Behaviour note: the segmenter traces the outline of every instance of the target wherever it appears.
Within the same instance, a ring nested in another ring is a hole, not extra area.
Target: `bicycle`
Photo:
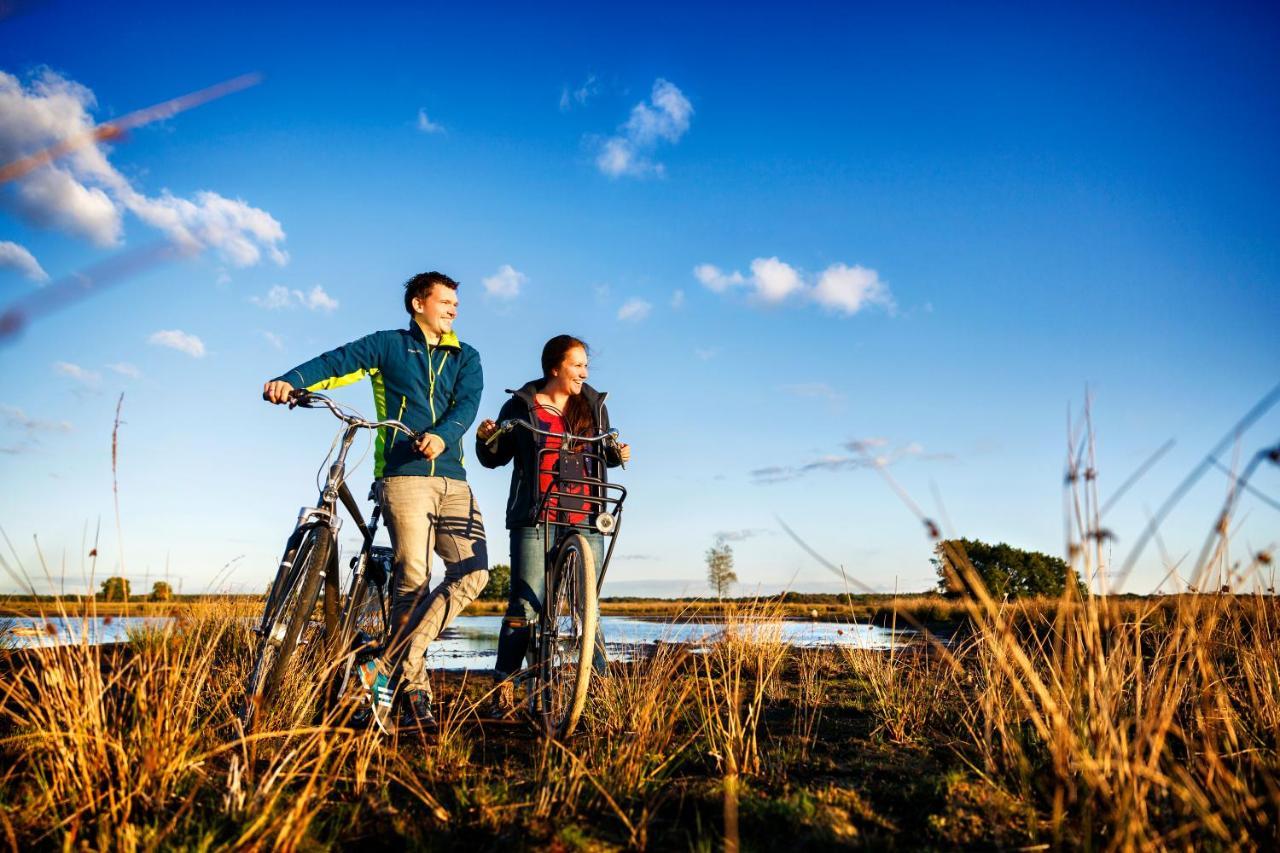
[[[369,421],[320,394],[300,390],[291,395],[290,408],[328,408],[343,424],[337,455],[330,467],[316,505],[301,508],[268,594],[261,621],[253,632],[259,639],[240,717],[246,731],[251,729],[259,711],[274,700],[297,647],[315,641],[316,631],[304,638],[323,585],[323,620],[318,631],[337,665],[330,673],[325,698],[329,706],[335,705],[347,691],[358,656],[374,653],[387,634],[391,549],[373,545],[382,509],[376,481],[368,496],[375,504],[367,524],[345,481],[346,457],[360,429],[380,429],[403,433],[416,441],[419,435],[397,420]],[[346,596],[340,595],[337,537],[342,521],[336,509],[339,501],[353,519],[363,538],[361,549],[350,561],[352,572]]]
[[[545,563],[544,599],[530,649],[526,677],[530,680],[529,709],[546,735],[562,739],[572,734],[584,709],[594,662],[599,595],[620,527],[622,507],[627,493],[626,487],[587,476],[587,459],[594,460],[599,472],[606,466],[605,447],[617,448],[618,432],[615,428],[593,437],[545,431],[525,421],[516,419],[503,421],[486,441],[492,447],[500,437],[520,426],[536,434],[560,439],[560,447],[538,449],[539,471],[545,454],[560,454],[549,488],[542,493],[534,518],[543,521]],[[609,541],[597,578],[593,550],[583,532],[598,532]],[[566,469],[582,474],[578,476],[566,475]],[[565,460],[576,456],[580,465]],[[572,451],[566,449],[575,445],[584,449]]]

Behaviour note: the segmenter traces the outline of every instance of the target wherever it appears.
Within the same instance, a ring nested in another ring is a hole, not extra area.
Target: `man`
[[[375,440],[374,476],[381,481],[381,502],[392,544],[394,576],[391,641],[379,661],[371,661],[362,673],[371,689],[374,721],[384,729],[393,709],[395,676],[403,690],[401,726],[434,726],[430,687],[424,659],[429,643],[484,589],[488,578],[484,525],[468,485],[463,464],[462,437],[476,417],[483,384],[480,358],[475,348],[460,342],[452,327],[458,310],[457,282],[437,271],[415,275],[404,284],[404,305],[411,318],[408,329],[375,332],[311,360],[264,384],[264,397],[274,404],[287,403],[296,387],[316,392],[355,382],[367,375],[372,381],[378,420],[396,418],[421,435],[416,441],[392,429],[380,430]],[[429,576],[432,551],[440,555],[446,566],[445,580],[430,592]]]

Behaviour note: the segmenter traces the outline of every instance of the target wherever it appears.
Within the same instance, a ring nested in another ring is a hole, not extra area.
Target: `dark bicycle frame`
[[[551,666],[551,658],[543,654],[543,640],[553,629],[561,579],[556,572],[559,550],[572,533],[598,533],[609,541],[601,560],[595,589],[597,602],[621,526],[621,514],[627,491],[625,487],[602,479],[562,477],[556,465],[550,484],[538,502],[534,520],[543,524],[544,550],[544,591],[535,635],[530,638],[528,674],[533,677],[541,671],[543,680],[548,680],[543,668]],[[542,460],[546,454],[577,453],[583,457],[585,472],[589,470],[587,463],[594,462],[599,473],[608,469],[605,441],[616,441],[617,432],[612,430],[584,441],[579,437],[556,432],[562,443],[556,448],[538,449],[536,476],[542,469]],[[595,523],[606,513],[612,522],[606,530]],[[565,499],[579,502],[580,509],[565,509]],[[604,633],[597,620],[597,635],[593,640],[603,641]],[[584,493],[570,493],[567,487],[584,486]],[[530,703],[539,702],[535,691],[530,690]],[[585,516],[581,522],[571,521],[572,514]],[[525,421],[514,421],[532,430],[537,430]],[[599,657],[607,657],[602,642]],[[569,451],[575,440],[581,447]]]
[[[389,630],[389,594],[392,588],[390,577],[377,562],[370,559],[374,551],[374,540],[382,512],[378,482],[373,483],[369,497],[375,504],[368,523],[345,481],[347,455],[358,433],[370,427],[366,421],[352,422],[326,397],[305,393],[297,396],[292,404],[308,408],[327,407],[346,422],[337,455],[330,467],[316,505],[302,507],[274,579],[260,625],[254,632],[266,642],[266,633],[281,602],[276,598],[307,579],[293,577],[295,556],[307,534],[317,527],[327,528],[330,539],[330,552],[326,565],[317,569],[323,573],[323,630],[331,653],[345,652],[355,637],[355,609],[368,585],[378,588],[384,629]],[[352,574],[345,601],[340,592],[338,535],[342,522],[337,510],[339,502],[346,509],[362,536],[361,549],[351,561]],[[345,688],[352,662],[349,655],[338,678],[333,679],[328,690],[330,703],[334,702]],[[380,426],[392,435],[397,432],[394,427]]]

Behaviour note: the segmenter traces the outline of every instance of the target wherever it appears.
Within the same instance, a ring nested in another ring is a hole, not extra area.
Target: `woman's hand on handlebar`
[[[498,425],[493,419],[485,419],[477,428],[476,433],[478,440],[487,442],[490,438],[498,429]]]
[[[265,383],[263,390],[263,399],[274,404],[285,404],[291,402],[293,396],[296,390],[290,383],[280,380],[273,380]]]
[[[621,461],[624,465],[630,461],[631,456],[631,452],[629,444],[618,442],[617,441],[616,446]]]

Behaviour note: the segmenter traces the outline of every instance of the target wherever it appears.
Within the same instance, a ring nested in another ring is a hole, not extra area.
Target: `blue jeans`
[[[532,626],[537,624],[545,594],[544,524],[510,530],[511,584],[507,610],[500,629],[495,676],[495,680],[505,680],[524,668],[532,636]],[[581,532],[593,552],[597,581],[606,543],[600,534]],[[598,621],[593,662],[596,672],[603,672],[607,665],[603,634]]]

